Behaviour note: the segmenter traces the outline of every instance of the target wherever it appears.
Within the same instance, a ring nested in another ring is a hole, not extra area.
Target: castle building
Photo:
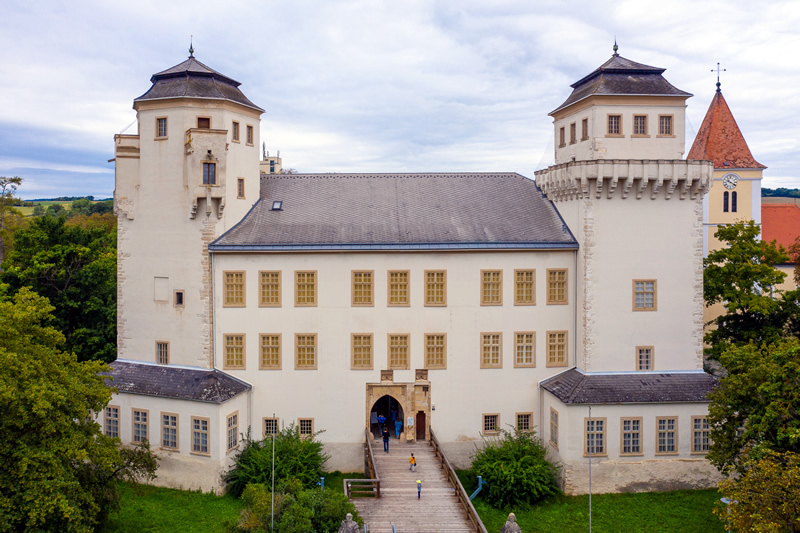
[[[622,58],[615,52],[609,61],[573,85],[573,94],[552,113],[557,141],[555,165],[536,173],[535,181],[515,173],[331,174],[265,174],[258,166],[260,109],[242,94],[238,83],[193,58],[151,77],[152,87],[135,101],[140,133],[116,136],[116,212],[118,216],[118,360],[111,365],[116,393],[100,420],[105,432],[129,444],[148,438],[160,455],[159,484],[215,490],[248,428],[257,439],[293,423],[303,435],[318,434],[330,458],[327,468],[353,472],[364,468],[363,441],[377,430],[377,414],[401,420],[404,441],[428,440],[435,433],[455,467],[466,467],[475,446],[509,426],[538,432],[564,470],[562,480],[567,493],[586,493],[591,462],[595,492],[710,486],[717,474],[704,457],[709,445],[706,395],[716,382],[702,370],[702,290],[703,200],[713,180],[712,162],[684,160],[684,110],[689,94],[671,86],[659,69]]]

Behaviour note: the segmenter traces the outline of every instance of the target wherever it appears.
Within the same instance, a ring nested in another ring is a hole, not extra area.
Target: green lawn
[[[603,494],[592,496],[592,531],[597,533],[608,532],[647,532],[694,533],[725,532],[724,525],[711,511],[720,496],[716,489],[651,493]],[[589,531],[589,496],[560,496],[526,510],[514,510],[519,525],[525,533],[542,532],[568,532]],[[473,503],[488,531],[499,531],[508,516],[508,511],[501,511],[491,507],[479,497]]]

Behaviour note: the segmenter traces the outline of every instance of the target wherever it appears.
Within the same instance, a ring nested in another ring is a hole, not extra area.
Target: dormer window
[[[197,128],[200,129],[210,129],[211,119],[208,117],[197,117]]]
[[[216,163],[210,162],[203,162],[203,185],[216,185]]]

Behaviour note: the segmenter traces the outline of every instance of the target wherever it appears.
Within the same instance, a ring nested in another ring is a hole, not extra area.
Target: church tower
[[[138,135],[115,135],[116,163],[115,209],[118,218],[118,358],[168,365],[184,365],[206,368],[213,368],[212,322],[213,318],[211,266],[207,245],[242,218],[259,197],[259,122],[263,110],[251,102],[239,89],[240,83],[208,67],[195,59],[192,48],[186,61],[152,76],[150,89],[133,101],[137,113]]]

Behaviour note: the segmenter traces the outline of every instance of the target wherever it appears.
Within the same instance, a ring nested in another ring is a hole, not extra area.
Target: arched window
[[[731,204],[731,212],[737,212],[737,193],[735,190],[733,193],[732,191]]]
[[[729,192],[725,191],[723,197],[723,211],[728,213],[729,209]]]

